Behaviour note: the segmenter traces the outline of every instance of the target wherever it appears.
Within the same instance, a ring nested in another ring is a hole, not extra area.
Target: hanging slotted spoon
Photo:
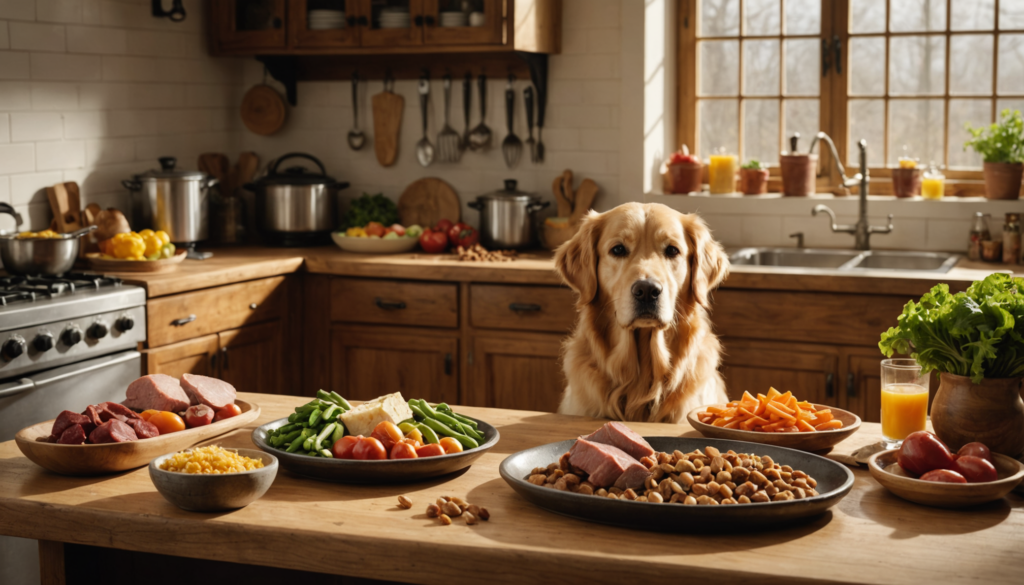
[[[462,148],[460,135],[449,125],[449,114],[451,94],[451,76],[446,74],[443,78],[444,100],[444,125],[437,138],[438,160],[441,162],[458,162],[461,157]]]
[[[505,94],[506,115],[508,131],[508,134],[502,142],[502,153],[505,161],[508,168],[514,168],[518,162],[522,152],[523,144],[521,140],[515,135],[513,127],[515,92],[513,88],[513,77],[510,75],[508,85]]]
[[[485,75],[481,74],[478,78],[478,88],[480,96],[480,109],[481,119],[479,124],[470,132],[469,139],[469,146],[471,150],[485,150],[490,147],[492,132],[485,123],[486,115],[486,86],[487,80]]]
[[[417,159],[423,167],[427,167],[431,165],[434,160],[435,151],[433,146],[429,140],[427,133],[428,121],[428,104],[430,87],[429,80],[425,77],[421,77],[419,83],[418,90],[420,98],[422,121],[422,137],[416,146]]]
[[[365,144],[366,140],[366,136],[359,127],[358,100],[358,73],[353,73],[352,84],[353,129],[348,132],[347,139],[349,146],[354,150],[360,150]]]

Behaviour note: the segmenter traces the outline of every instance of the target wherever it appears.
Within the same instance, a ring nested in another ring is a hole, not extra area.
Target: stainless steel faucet
[[[855,238],[855,248],[859,250],[870,250],[870,236],[875,233],[888,234],[893,230],[893,214],[888,214],[888,226],[870,226],[867,215],[867,198],[869,183],[869,173],[867,163],[867,144],[863,139],[858,142],[859,154],[860,172],[852,177],[847,177],[833,142],[824,132],[820,132],[816,135],[812,149],[819,139],[823,140],[829,145],[833,159],[842,178],[841,186],[846,189],[859,184],[859,218],[856,224],[837,224],[835,213],[828,207],[822,204],[816,205],[812,210],[812,216],[816,216],[820,212],[826,213],[830,218],[832,232],[853,234]]]

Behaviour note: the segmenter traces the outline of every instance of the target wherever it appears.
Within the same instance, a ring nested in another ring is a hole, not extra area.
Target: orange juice
[[[888,440],[895,441],[901,441],[913,432],[925,430],[929,394],[927,388],[914,384],[893,384],[881,388],[881,415],[883,436]]]

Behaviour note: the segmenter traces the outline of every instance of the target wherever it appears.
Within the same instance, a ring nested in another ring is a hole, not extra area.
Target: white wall
[[[186,0],[187,20],[178,24],[150,16],[151,0],[0,0],[0,201],[12,203],[34,230],[49,224],[49,208],[43,188],[62,181],[77,181],[83,190],[83,205],[94,201],[103,206],[127,207],[127,195],[119,181],[154,167],[158,156],[177,156],[181,167],[195,169],[197,154],[207,151],[237,152],[242,69],[238,60],[212,59],[206,53],[201,0]],[[14,229],[14,221],[7,216],[0,216],[0,229]]]

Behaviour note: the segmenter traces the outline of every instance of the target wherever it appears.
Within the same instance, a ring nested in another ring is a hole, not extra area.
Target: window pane
[[[820,42],[816,39],[792,39],[784,41],[785,59],[786,63],[785,74],[785,95],[818,95],[820,91]]]
[[[946,0],[900,0],[891,4],[890,30],[897,32],[944,31],[946,24]]]
[[[781,7],[781,0],[745,0],[744,9],[744,34],[753,36],[760,35],[778,35],[780,31]]]
[[[886,0],[850,0],[850,33],[861,33],[886,32]]]
[[[997,100],[997,113],[1001,112],[1005,109],[1016,110],[1024,112],[1024,98],[1006,98]],[[991,119],[985,122],[990,123]]]
[[[992,35],[959,35],[951,36],[950,55],[950,74],[949,87],[951,95],[990,95],[992,91],[992,61],[993,39]]]
[[[724,147],[728,153],[738,153],[738,104],[736,99],[717,99],[713,100],[700,100],[698,111],[700,133],[698,138],[699,142],[698,147],[703,159],[707,160],[711,153],[720,147]]]
[[[940,95],[944,94],[945,44],[945,36],[903,36],[890,38],[889,95]]]
[[[739,36],[739,0],[700,0],[700,26],[699,30],[701,36]]]
[[[999,13],[999,27],[1004,30],[1011,29],[1024,29],[1024,0],[1000,0]]]
[[[950,24],[952,30],[992,30],[994,25],[994,0],[952,0],[952,4]]]
[[[809,146],[812,138],[819,130],[820,125],[819,112],[819,99],[786,99],[784,103],[784,114],[785,118],[784,137],[788,138],[798,131],[801,135],[803,147],[798,144],[798,148],[803,149]]]
[[[743,95],[776,95],[780,94],[779,77],[780,56],[779,51],[779,42],[776,38],[771,40],[743,41],[743,68],[744,74]]]
[[[965,124],[969,123],[974,127],[989,124],[992,118],[991,113],[991,99],[954,99],[950,100],[948,125],[949,131],[948,160],[948,167],[952,169],[976,169],[982,167],[982,158],[971,149],[964,150],[963,143],[971,137],[965,128]]]
[[[856,143],[861,139],[865,139],[869,145],[868,154],[868,165],[873,166],[882,166],[884,159],[884,133],[885,129],[884,112],[885,101],[881,99],[854,99],[849,101],[849,122],[850,126],[849,141],[847,152],[848,164],[855,166],[859,164],[859,151]]]
[[[706,96],[734,96],[739,94],[739,41],[702,41],[698,45],[700,64],[700,78],[699,95]]]
[[[744,100],[743,108],[744,153],[741,157],[743,161],[754,159],[770,165],[776,165],[779,157],[779,99],[759,99],[757,100]]]
[[[888,164],[894,166],[898,165],[898,157],[904,155],[903,145],[909,147],[906,151],[909,156],[920,159],[925,165],[932,161],[939,165],[943,162],[944,105],[941,99],[928,99],[926,100],[892,100],[889,105],[890,115],[889,137],[890,151],[888,157]]]
[[[850,55],[848,60],[850,72],[849,95],[885,95],[885,39],[881,37],[870,37],[862,38],[854,37],[849,40]]]
[[[1000,35],[999,43],[997,93],[1002,94],[1024,94],[1024,35],[1014,34]],[[989,74],[991,77],[991,70],[989,66]]]
[[[821,12],[821,0],[787,0],[785,4],[785,34],[791,35],[806,34],[818,34],[820,30]]]

